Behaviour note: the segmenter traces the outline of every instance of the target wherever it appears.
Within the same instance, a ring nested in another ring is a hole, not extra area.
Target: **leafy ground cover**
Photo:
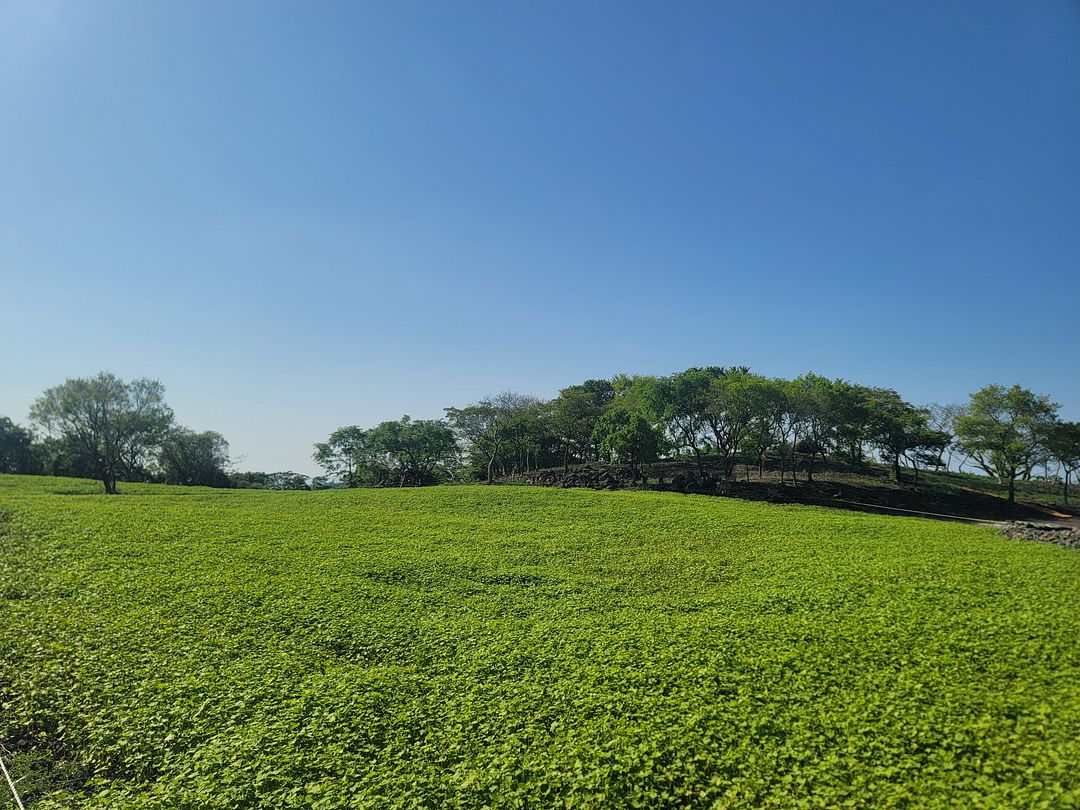
[[[218,491],[127,486],[124,496],[97,496],[93,482],[0,476],[0,738],[34,808],[441,807],[1080,807],[1080,555],[1075,550],[1008,540],[985,528],[823,509],[649,492],[483,487],[305,492]]]

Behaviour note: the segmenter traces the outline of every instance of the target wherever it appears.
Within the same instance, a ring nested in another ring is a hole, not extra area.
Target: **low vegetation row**
[[[780,482],[814,479],[815,468],[828,461],[859,465],[872,460],[889,464],[898,483],[908,469],[917,480],[920,469],[974,469],[1001,481],[1013,503],[1017,481],[1035,478],[1060,482],[1067,503],[1070,482],[1080,467],[1080,423],[1060,420],[1058,404],[1021,386],[988,385],[972,395],[966,404],[915,406],[894,391],[808,373],[791,380],[765,377],[742,367],[693,368],[666,376],[621,376],[569,386],[549,401],[508,391],[462,407],[446,407],[443,420],[414,420],[407,416],[368,429],[346,425],[315,445],[314,459],[327,475],[310,480],[296,473],[230,472],[228,444],[218,432],[196,432],[175,424],[160,381],[142,379],[126,382],[106,372],[89,379],[72,379],[45,392],[33,405],[29,418],[42,435],[0,418],[0,472],[87,476],[103,481],[106,492],[116,492],[118,481],[156,481],[175,484],[282,489],[375,486],[412,486],[523,475],[532,471],[588,463],[614,464],[642,476],[647,465],[665,458],[692,458],[703,475],[707,459],[712,473],[730,480],[737,462],[762,468],[767,458],[779,465]]]

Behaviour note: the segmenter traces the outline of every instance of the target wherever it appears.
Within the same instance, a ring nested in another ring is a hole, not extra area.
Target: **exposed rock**
[[[1080,527],[1073,525],[1065,525],[1061,526],[1023,522],[1011,522],[1004,525],[1001,530],[1004,535],[1011,538],[1056,544],[1072,548],[1080,548]]]
[[[606,490],[622,489],[632,487],[635,483],[636,477],[633,471],[623,468],[611,468],[600,466],[590,466],[588,467],[577,467],[565,472],[561,470],[545,470],[527,474],[524,479],[528,484],[566,488],[577,487]]]

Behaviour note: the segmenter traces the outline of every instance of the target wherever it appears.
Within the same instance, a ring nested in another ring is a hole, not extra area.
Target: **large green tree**
[[[440,420],[414,420],[407,415],[399,419],[384,422],[368,430],[351,425],[334,431],[326,442],[316,444],[314,458],[328,473],[348,487],[371,486],[414,486],[432,484],[449,478],[457,467],[458,447],[454,434],[448,425]]]
[[[612,408],[605,412],[598,421],[594,429],[594,438],[602,454],[617,463],[632,465],[638,475],[644,477],[645,465],[656,460],[663,445],[663,438],[646,417],[639,413],[619,408]]]
[[[641,385],[641,397],[651,421],[662,426],[676,449],[687,448],[694,454],[700,474],[705,474],[701,453],[702,433],[706,425],[705,416],[708,405],[713,377],[707,369],[692,368],[682,372],[661,378],[643,378]]]
[[[1008,388],[998,385],[989,385],[974,393],[964,415],[957,418],[955,428],[961,446],[984,472],[1008,483],[1008,502],[1015,503],[1015,485],[1018,475],[1038,462],[1042,455],[1053,424],[1056,420],[1057,406],[1044,395],[1038,395],[1018,385]]]
[[[836,438],[840,414],[837,402],[837,384],[825,377],[809,372],[791,381],[789,388],[789,401],[793,407],[792,415],[798,437],[792,444],[792,465],[793,479],[795,472],[795,451],[801,451],[806,457],[807,482],[813,482],[813,468],[815,457],[820,456],[824,459]]]
[[[721,460],[727,477],[731,476],[737,455],[754,418],[755,393],[754,378],[746,367],[708,369],[712,376],[703,403],[702,420],[712,438],[715,449]]]
[[[783,382],[755,375],[751,375],[746,384],[746,395],[750,401],[750,409],[752,416],[743,440],[746,451],[757,461],[759,479],[763,476],[764,460],[767,453],[774,448],[780,448],[779,456],[781,464],[781,481],[783,481],[784,455],[780,433],[786,410],[786,397]],[[745,468],[749,479],[749,462]]]
[[[870,391],[867,401],[867,438],[879,451],[883,459],[892,464],[895,480],[902,483],[901,460],[907,458],[915,465],[920,457],[935,455],[940,456],[940,450],[948,444],[951,438],[948,434],[932,429],[930,422],[931,415],[926,409],[918,408],[904,401],[897,392],[890,389],[875,389]]]
[[[173,413],[164,400],[164,387],[158,380],[138,379],[126,382],[105,371],[94,377],[69,379],[61,385],[49,389],[32,405],[30,419],[61,440],[102,483],[107,494],[116,494],[118,480],[131,480],[145,477],[147,463],[151,461],[173,420]]]
[[[376,461],[390,476],[384,483],[400,486],[417,486],[433,484],[445,479],[451,473],[458,454],[458,446],[453,432],[447,424],[440,420],[413,420],[407,415],[398,420],[384,422],[369,430],[367,436],[366,459]]]
[[[607,403],[584,385],[576,385],[562,389],[558,397],[551,402],[550,426],[559,443],[564,469],[568,467],[571,459],[587,461],[594,447],[593,431]]]
[[[556,457],[552,453],[558,440],[553,431],[552,424],[553,403],[530,398],[530,401],[515,410],[508,420],[506,426],[506,440],[500,460],[503,468],[509,467],[511,472],[515,474],[524,473],[540,467],[542,461],[552,463]]]
[[[539,402],[535,398],[510,391],[506,391],[460,409],[451,407],[445,409],[447,420],[455,433],[463,442],[474,463],[483,467],[487,483],[493,483],[497,463],[510,440],[510,425],[525,411],[535,406]]]
[[[355,425],[342,427],[332,432],[326,442],[316,443],[313,458],[326,472],[348,487],[360,486],[362,482],[357,469],[362,463],[367,444],[367,432]]]

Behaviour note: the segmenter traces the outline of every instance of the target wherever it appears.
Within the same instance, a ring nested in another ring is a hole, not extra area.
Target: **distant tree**
[[[505,417],[489,398],[461,409],[450,407],[445,409],[446,417],[456,434],[466,444],[470,456],[477,460],[482,458],[486,468],[486,480],[489,484],[494,482],[495,461],[505,440]]]
[[[561,389],[559,396],[551,402],[550,415],[550,427],[560,446],[564,469],[568,469],[571,457],[586,462],[595,452],[596,445],[593,439],[593,431],[604,410],[612,400],[615,392],[610,382],[599,380],[589,380],[582,384]]]
[[[1080,468],[1080,422],[1058,422],[1052,425],[1048,433],[1047,448],[1051,456],[1060,464],[1064,479],[1063,495],[1065,505],[1069,504],[1069,491],[1070,479]]]
[[[656,460],[663,445],[663,438],[646,417],[639,413],[617,408],[606,411],[599,419],[594,429],[594,438],[600,449],[601,454],[618,463],[632,465],[638,475],[644,477],[644,466]]]
[[[357,474],[358,465],[363,464],[363,458],[367,445],[367,432],[356,426],[347,426],[335,430],[326,442],[315,444],[314,460],[330,475],[338,479],[347,487],[360,486],[362,482]]]
[[[276,490],[306,490],[310,489],[310,485],[309,478],[302,474],[291,471],[280,471],[267,474],[267,489]]]
[[[807,460],[806,470],[808,483],[813,481],[813,465],[816,456],[820,455],[823,460],[835,438],[840,414],[836,404],[836,385],[828,379],[810,372],[790,382],[790,402],[793,408],[792,417],[802,440],[795,439],[792,446],[792,469],[794,478],[795,464],[794,454],[796,450],[803,452]]]
[[[230,486],[243,489],[294,490],[309,490],[310,486],[308,477],[292,471],[267,472],[249,471],[247,472],[236,472],[229,474]]]
[[[705,425],[705,416],[713,377],[707,370],[692,368],[683,372],[660,378],[645,378],[641,392],[644,406],[649,410],[650,421],[662,425],[676,448],[685,447],[692,451],[700,473],[705,474],[701,451],[701,435]]]
[[[33,405],[30,412],[31,419],[51,434],[62,438],[70,451],[102,481],[107,494],[116,494],[118,480],[136,480],[146,476],[145,465],[153,457],[173,420],[173,413],[164,400],[164,387],[157,380],[137,379],[127,383],[111,374],[103,372],[92,378],[70,379],[63,384],[47,390]]]
[[[447,420],[455,433],[465,444],[469,452],[485,469],[487,483],[493,483],[496,463],[507,442],[509,424],[521,411],[534,405],[538,400],[510,391],[506,391],[461,409],[451,407],[445,409]]]
[[[558,440],[553,431],[552,424],[553,404],[536,399],[523,404],[513,412],[506,424],[506,440],[503,451],[500,455],[501,468],[504,474],[508,465],[512,474],[523,473],[539,467],[542,460],[551,462],[555,459],[552,453]]]
[[[786,398],[783,385],[779,381],[753,375],[747,381],[747,395],[750,401],[751,419],[746,431],[744,442],[747,450],[757,462],[759,480],[763,475],[764,458],[767,452],[776,447],[780,440],[778,436],[786,408]],[[783,477],[783,452],[781,448],[781,474]],[[747,469],[747,480],[749,480],[749,463]]]
[[[440,420],[412,420],[407,414],[399,420],[384,422],[369,431],[367,435],[367,455],[369,459],[378,459],[380,464],[389,472],[389,483],[399,486],[416,486],[433,484],[445,479],[450,472],[458,454],[458,446],[453,432],[447,424]]]
[[[165,483],[193,486],[206,486],[215,487],[228,486],[229,445],[221,434],[213,431],[196,433],[186,428],[177,426],[170,429],[161,443],[159,454],[159,464]]]
[[[965,406],[957,404],[944,404],[932,403],[923,409],[929,414],[929,425],[932,430],[949,436],[949,441],[941,450],[937,465],[951,471],[953,462],[957,460],[958,470],[962,472],[967,459],[956,436],[955,424],[957,419],[966,412]]]
[[[94,478],[96,474],[95,470],[76,449],[72,441],[61,436],[46,436],[34,444],[34,452],[43,473],[47,475],[87,478]]]
[[[1051,427],[1056,420],[1057,406],[1044,395],[1037,395],[1017,385],[1008,388],[998,385],[989,385],[973,394],[966,413],[957,419],[955,427],[961,445],[979,467],[985,472],[1007,482],[1009,503],[1015,503],[1015,485],[1018,475],[1038,461],[1048,438]]]
[[[808,429],[809,412],[812,406],[805,387],[794,380],[777,380],[783,394],[784,411],[778,425],[777,444],[782,454],[786,450],[787,458],[786,463],[790,466],[793,485],[797,483],[797,466],[796,455],[799,450],[805,448],[805,435]],[[784,483],[784,462],[781,461],[781,483]]]
[[[859,465],[865,461],[865,446],[868,441],[868,432],[870,416],[869,402],[872,395],[872,389],[843,380],[835,380],[833,384],[832,399],[834,442],[837,455],[850,464]]]
[[[868,439],[879,451],[883,459],[892,464],[895,480],[899,483],[903,481],[900,464],[902,459],[908,458],[917,471],[919,459],[931,459],[939,457],[941,449],[947,445],[951,437],[946,433],[934,430],[930,425],[930,415],[928,411],[914,406],[906,402],[892,389],[871,389],[868,401]]]
[[[702,421],[711,434],[715,448],[723,464],[724,473],[728,478],[732,475],[735,459],[741,448],[743,440],[754,418],[755,392],[752,375],[746,367],[707,369],[711,377],[703,402]]]
[[[229,474],[229,486],[233,488],[242,489],[268,489],[269,474],[264,472],[252,471],[234,471]]]
[[[6,417],[0,417],[0,473],[19,474],[33,474],[41,471],[41,462],[35,450],[34,438],[31,432],[21,427]]]

